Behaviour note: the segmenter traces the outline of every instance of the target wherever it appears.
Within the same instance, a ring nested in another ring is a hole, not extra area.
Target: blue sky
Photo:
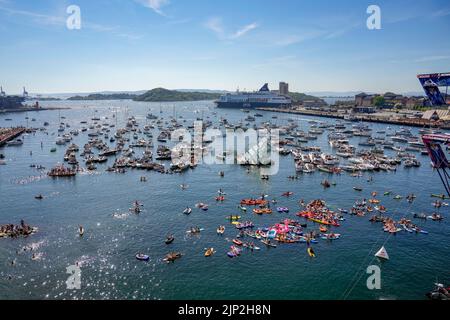
[[[304,0],[116,0],[50,0],[28,1],[0,0],[0,83],[8,93],[19,93],[24,84],[30,92],[51,93],[114,90],[143,90],[161,86],[166,88],[247,89],[258,89],[265,81],[275,88],[280,80],[290,82],[291,91],[390,91],[401,92],[421,90],[415,75],[421,73],[450,71],[450,4],[447,0],[385,1],[344,0],[340,1]],[[80,6],[82,22],[80,31],[66,29],[67,7],[72,4]],[[382,30],[367,30],[367,6],[375,4],[381,8]]]

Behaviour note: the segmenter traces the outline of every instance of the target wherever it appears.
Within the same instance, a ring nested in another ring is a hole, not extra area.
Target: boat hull
[[[216,101],[217,108],[243,109],[247,109],[264,108],[262,107],[271,108],[290,108],[292,104],[280,104],[276,103],[258,102],[226,102]]]

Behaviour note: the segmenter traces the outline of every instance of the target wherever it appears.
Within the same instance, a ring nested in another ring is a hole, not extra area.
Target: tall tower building
[[[282,95],[288,95],[289,91],[289,84],[284,82],[280,82],[279,85],[279,94]]]

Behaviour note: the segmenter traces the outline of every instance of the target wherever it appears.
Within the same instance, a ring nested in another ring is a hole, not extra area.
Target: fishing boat
[[[213,255],[215,253],[214,248],[210,248],[206,249],[204,256],[205,254],[205,257],[209,257]]]

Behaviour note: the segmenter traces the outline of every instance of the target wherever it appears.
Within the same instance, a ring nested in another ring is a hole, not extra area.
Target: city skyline
[[[1,84],[7,93],[21,93],[23,85],[32,93],[58,93],[112,91],[136,91],[162,87],[170,89],[204,89],[233,91],[237,89],[257,90],[266,81],[275,90],[281,80],[289,83],[290,90],[299,92],[350,91],[382,92],[391,91],[401,93],[422,91],[416,75],[422,73],[446,72],[450,61],[450,44],[426,40],[444,38],[450,26],[450,6],[443,0],[423,1],[411,4],[406,1],[387,2],[346,1],[342,3],[294,1],[242,1],[212,2],[204,0],[195,1],[155,0],[79,1],[75,2],[47,0],[38,2],[0,0],[0,34],[4,40],[0,47]],[[373,3],[381,8],[381,30],[369,30],[366,25],[367,7]],[[69,5],[78,5],[81,11],[81,30],[69,30],[66,25]]]

